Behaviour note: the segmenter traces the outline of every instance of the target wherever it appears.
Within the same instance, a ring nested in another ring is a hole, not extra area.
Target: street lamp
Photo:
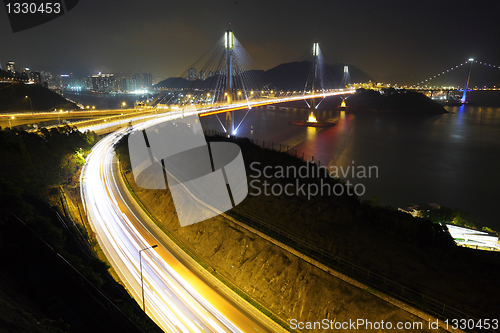
[[[126,106],[126,102],[122,102],[122,109]]]
[[[32,113],[33,113],[33,110],[31,98],[26,95],[25,98],[29,99]]]
[[[16,118],[13,116],[12,115],[9,119],[9,128],[12,128],[11,122],[11,118],[13,120]]]
[[[143,306],[143,310],[146,314],[145,302],[144,293],[143,281],[142,266],[142,253],[140,252],[147,250],[152,249],[157,247],[159,245],[152,245],[154,246],[147,247],[143,249],[139,250],[140,262],[140,270],[141,284],[142,296]]]

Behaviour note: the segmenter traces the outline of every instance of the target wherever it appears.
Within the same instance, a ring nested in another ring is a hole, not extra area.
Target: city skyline
[[[417,81],[471,57],[485,62],[498,63],[500,46],[494,42],[496,30],[492,23],[500,3],[491,1],[482,1],[472,7],[444,0],[437,4],[427,1],[414,5],[391,1],[382,4],[360,1],[353,3],[309,2],[307,7],[302,3],[223,1],[213,4],[197,1],[181,4],[166,4],[150,1],[139,3],[127,0],[118,9],[112,3],[90,1],[81,3],[66,15],[38,27],[14,34],[5,19],[0,24],[0,37],[8,47],[0,51],[2,67],[9,60],[15,61],[18,66],[58,73],[74,72],[76,76],[94,75],[99,72],[108,73],[139,73],[148,71],[161,78],[179,76],[219,39],[231,23],[234,32],[254,60],[256,69],[267,70],[281,63],[298,61],[317,37],[328,63],[350,63],[375,76],[406,75],[414,77]]]

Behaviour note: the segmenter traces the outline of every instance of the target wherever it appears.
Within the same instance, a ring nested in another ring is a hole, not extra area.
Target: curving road
[[[139,263],[139,250],[157,243],[158,248],[142,251],[142,261],[146,310],[149,316],[166,332],[269,332],[278,331],[278,327],[246,303],[233,299],[213,277],[209,278],[176,248],[168,238],[160,231],[135,202],[128,192],[119,173],[117,160],[112,146],[126,131],[118,131],[101,140],[93,149],[82,172],[81,189],[86,213],[98,240],[106,256],[126,287],[139,304],[142,304]],[[177,116],[170,115],[142,124],[141,128]],[[268,321],[264,325],[261,320]]]
[[[81,194],[87,217],[107,258],[125,286],[138,303],[142,305],[139,250],[158,244],[158,248],[142,251],[142,263],[146,312],[165,332],[279,332],[283,329],[235,294],[186,255],[155,225],[136,203],[126,188],[119,171],[113,146],[126,132],[126,128],[115,132],[102,139],[92,150],[81,173]],[[195,110],[172,112],[149,119],[145,116],[140,124],[134,125],[134,129],[141,130],[155,124],[190,114],[211,114],[254,106],[283,102],[298,99],[294,97],[238,104],[201,110]],[[333,92],[322,96],[344,94],[347,92]],[[99,128],[109,126],[114,124],[101,124]],[[98,129],[94,126],[87,129]]]

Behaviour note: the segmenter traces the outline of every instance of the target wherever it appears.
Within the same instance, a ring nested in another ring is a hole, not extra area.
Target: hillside
[[[67,100],[58,94],[38,84],[24,84],[20,82],[15,82],[13,83],[0,83],[0,112],[11,112],[22,111],[31,112],[31,108],[34,111],[54,111],[54,109],[62,109],[67,110],[80,109],[77,105]]]
[[[370,270],[372,274],[379,274],[430,297],[437,298],[449,305],[483,318],[499,313],[500,305],[496,277],[500,270],[500,260],[495,253],[484,253],[456,247],[451,238],[442,227],[429,221],[418,219],[390,208],[377,207],[361,202],[355,197],[343,196],[316,197],[309,200],[301,196],[249,196],[228,214],[248,224],[241,216],[248,214],[284,232],[328,253]],[[187,247],[215,269],[265,306],[286,318],[297,318],[301,320],[315,320],[326,317],[341,320],[363,315],[373,320],[389,319],[388,314],[407,316],[372,299],[358,289],[339,283],[337,279],[272,245],[221,216],[183,228],[179,224],[169,191],[145,190],[136,186],[127,161],[127,148],[124,139],[117,149],[133,190],[150,212],[155,216],[160,227],[178,237]],[[304,163],[286,154],[259,148],[246,139],[236,141],[242,149],[248,176],[252,174],[248,164],[259,160],[264,166],[289,165],[300,166]],[[425,311],[426,305],[406,292],[406,296]],[[295,179],[274,179],[268,181],[282,184],[295,183]],[[317,183],[320,179],[304,180],[305,184]],[[481,276],[482,284],[477,283],[476,276]],[[379,283],[378,287],[384,290],[387,286]]]
[[[372,322],[377,321],[391,322],[395,326],[399,321],[423,322],[421,319],[381,299],[369,292],[360,289],[322,270],[223,217],[218,216],[196,224],[180,228],[169,190],[144,190],[135,184],[130,171],[126,176],[134,192],[148,210],[156,217],[158,225],[161,229],[170,233],[223,279],[229,281],[245,293],[278,316],[285,322],[292,318],[302,321],[318,321],[325,319],[343,322],[363,318]],[[425,327],[419,332],[445,332],[441,330],[429,330]],[[304,332],[329,332],[332,330],[300,330]],[[352,329],[343,332],[354,332]]]
[[[397,114],[438,114],[447,113],[443,106],[437,102],[420,93],[412,91],[389,88],[381,91],[381,92],[373,90],[359,89],[351,96],[346,100],[346,104],[352,109],[357,110],[383,112],[389,112]]]
[[[83,226],[67,218],[61,208],[62,199],[59,194],[59,183],[70,184],[78,181],[78,171],[83,163],[83,157],[99,138],[92,132],[83,133],[66,127],[33,133],[21,131],[0,131],[0,231],[0,332],[160,332],[157,326],[146,317],[139,306],[128,294],[126,290],[113,279],[108,271],[108,265],[96,256],[96,242]]]
[[[220,85],[224,86],[225,79],[225,75],[219,74],[215,74],[214,76],[208,77],[204,80],[195,80],[191,81],[183,77],[174,77],[163,80],[154,86],[158,88],[181,89],[207,89],[211,90]],[[246,89],[251,89],[258,90],[262,89],[266,80],[264,71],[256,70],[252,70],[250,71],[246,71],[241,74],[247,77],[253,78],[246,83],[251,86]],[[236,90],[239,87],[235,87]]]

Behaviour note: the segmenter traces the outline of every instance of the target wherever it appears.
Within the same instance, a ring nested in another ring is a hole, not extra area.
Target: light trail
[[[234,103],[230,105],[225,104],[205,107],[194,106],[158,114],[144,115],[138,118],[131,118],[112,121],[105,123],[82,126],[77,126],[80,131],[84,132],[87,130],[100,130],[121,124],[129,123],[131,121],[137,122],[138,120],[159,119],[163,119],[160,121],[165,121],[171,119],[189,115],[198,115],[201,117],[238,110],[249,109],[256,107],[268,105],[315,98],[323,98],[331,96],[346,95],[355,93],[354,89],[348,90],[339,90],[331,92],[325,92],[305,95],[303,94],[279,98],[267,99],[263,99],[251,102]],[[221,122],[221,126],[225,129]],[[170,118],[163,118],[166,116]]]
[[[81,174],[81,194],[86,214],[99,243],[110,263],[128,290],[138,303],[142,303],[139,263],[139,251],[154,244],[160,245],[155,249],[142,252],[145,303],[147,313],[166,332],[275,332],[283,329],[262,315],[248,304],[241,306],[216,289],[216,282],[207,280],[184,258],[178,252],[171,244],[164,233],[160,231],[136,203],[126,188],[119,173],[117,159],[114,153],[114,144],[127,133],[127,129],[122,129],[109,135],[96,144],[89,155]],[[351,93],[355,91],[336,91],[336,92],[296,96],[200,109],[172,111],[166,114],[143,116],[142,122],[133,126],[133,130],[141,130],[159,123],[185,116],[198,114],[202,116],[246,108],[310,98],[316,98]],[[80,129],[82,131],[92,129],[116,126],[116,121]],[[266,325],[255,317],[265,318]]]
[[[72,116],[76,116],[80,117],[85,116],[90,117],[121,113],[133,113],[138,112],[138,109],[132,108],[128,108],[126,109],[117,109],[95,110],[88,110],[84,109],[80,110],[52,111],[37,111],[18,112],[4,113],[0,114],[0,119],[4,118],[8,118],[12,116],[16,117],[37,118],[56,118],[59,116],[63,116],[67,117]]]
[[[347,94],[351,94],[355,93],[355,90],[347,90],[343,91],[326,92],[322,93],[305,95],[301,94],[299,95],[281,98],[268,99],[252,102],[248,102],[217,107],[211,108],[201,109],[197,112],[201,117],[205,116],[232,111],[268,105],[288,102],[316,98],[323,98],[331,96],[343,95]]]
[[[269,332],[276,331],[276,327],[269,328],[254,317],[249,311],[222,296],[215,291],[213,286],[186,264],[186,260],[178,256],[158,230],[135,203],[126,190],[118,170],[118,165],[113,146],[127,131],[122,130],[106,136],[94,147],[81,174],[81,192],[86,213],[100,245],[109,261],[128,290],[138,303],[142,303],[139,264],[139,250],[154,244],[160,245],[154,250],[143,251],[142,256],[146,310],[149,316],[166,332],[246,332],[250,331]],[[183,114],[177,111],[134,126],[137,129],[142,129],[164,121],[178,117]]]

